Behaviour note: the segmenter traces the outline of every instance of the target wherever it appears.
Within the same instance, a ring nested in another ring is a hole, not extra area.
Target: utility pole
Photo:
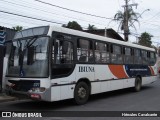
[[[121,6],[124,7],[124,40],[127,41],[128,41],[129,35],[129,28],[128,23],[129,17],[129,7],[131,7],[130,10],[131,8],[132,10],[132,6],[136,6],[136,8],[138,4],[134,3],[136,4],[129,4],[127,3],[131,0],[125,0],[125,5]]]
[[[128,23],[128,0],[125,0],[126,7],[124,7],[124,12],[125,10],[124,14],[125,13],[124,17],[125,15],[124,22],[125,20],[124,27],[124,37],[125,41],[128,41],[129,30]]]

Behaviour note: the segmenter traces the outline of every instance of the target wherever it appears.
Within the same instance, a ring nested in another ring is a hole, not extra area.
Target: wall
[[[8,57],[9,52],[11,48],[11,44],[3,44],[6,42],[13,39],[14,36],[16,32],[15,30],[3,27],[0,26],[0,91],[1,93],[4,86],[4,77],[6,73],[6,71],[8,60],[7,55]],[[4,54],[7,52],[8,54]]]

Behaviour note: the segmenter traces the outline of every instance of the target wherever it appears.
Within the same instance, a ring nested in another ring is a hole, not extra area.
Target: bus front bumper
[[[45,93],[30,92],[17,91],[8,86],[5,88],[5,93],[8,95],[16,97],[22,99],[29,99],[41,101],[51,101],[49,100],[48,100]]]

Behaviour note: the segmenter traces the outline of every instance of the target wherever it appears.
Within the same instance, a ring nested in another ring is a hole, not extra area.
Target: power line
[[[142,23],[147,24],[154,25],[152,26],[160,27],[160,25],[155,24],[147,22],[142,22]]]
[[[18,16],[28,18],[37,20],[46,22],[58,24],[63,25],[65,23],[60,23],[51,21],[38,18],[36,18],[28,16],[17,14],[13,13],[0,10],[0,12],[4,13]],[[86,27],[82,27],[82,28],[87,29]]]
[[[1,22],[0,20],[0,23],[3,23],[9,25],[16,26],[17,24],[10,23],[6,22]],[[20,25],[23,27],[28,27],[30,26],[26,26]],[[3,26],[2,24],[1,26]]]
[[[24,15],[22,15],[14,13],[4,11],[0,10],[0,12],[4,13],[18,16],[28,18],[37,20],[47,22],[58,24],[64,25],[62,24],[64,23],[55,22],[51,21],[38,18],[28,16]]]
[[[45,20],[46,22],[52,22],[53,23],[52,21],[49,21],[47,20],[47,21]],[[21,7],[22,5],[19,4]],[[5,1],[5,0],[2,0],[2,1]],[[31,7],[30,8],[35,9]],[[44,10],[41,10],[41,11],[44,11]],[[60,24],[63,24],[63,23],[60,23]],[[47,13],[49,13],[48,11]],[[89,20],[88,22],[90,22]],[[33,17],[31,18],[32,19]],[[29,6],[28,7],[29,8]],[[23,6],[24,6],[24,5]],[[27,7],[27,6],[26,6]],[[39,10],[40,10],[40,9]],[[46,12],[46,11],[45,11]],[[54,14],[54,13],[53,13]],[[22,17],[22,16],[21,16]],[[38,19],[39,19],[39,18]],[[37,19],[36,19],[37,20]],[[42,21],[42,20],[41,21]],[[44,20],[43,20],[44,21]],[[55,23],[55,22],[54,22]],[[57,24],[57,23],[56,24]],[[96,24],[97,24],[97,23]],[[102,25],[102,24],[101,24]],[[84,27],[83,28],[84,28]],[[86,28],[85,29],[86,29]]]
[[[10,21],[7,22],[11,21],[13,24],[13,21],[15,22],[16,21],[17,23],[17,18],[19,22],[20,21],[22,23],[24,23],[36,25],[41,25],[37,23],[34,23],[25,19],[21,19],[21,21],[19,18],[15,17],[11,19],[11,17],[9,16],[4,16],[0,15],[1,19],[5,19],[6,21],[6,19]],[[13,19],[14,19],[15,20],[13,20]]]
[[[148,22],[149,20],[154,18],[160,14],[160,12],[159,12],[152,17],[147,20]]]
[[[35,0],[35,1],[48,5],[52,6],[66,10],[78,13],[91,16],[94,17],[96,17],[106,19],[110,19],[115,20],[113,18],[109,18],[105,17],[92,14],[82,12],[75,10],[66,8],[49,3],[45,2],[44,2],[40,0]]]
[[[44,12],[55,15],[63,17],[71,18],[83,21],[87,22],[96,23],[94,24],[105,25],[103,24],[102,24],[95,22],[81,19],[77,18],[64,15],[62,16],[58,14],[51,12],[39,9],[27,6],[15,3],[4,0],[1,1],[11,4],[13,4],[19,6],[33,9]]]
[[[7,1],[5,0],[1,0],[4,2],[15,5],[28,8],[33,9],[44,12],[55,15],[62,17],[65,17],[75,19],[86,22],[88,22],[96,24],[106,26],[103,24],[99,23],[88,20],[86,20],[82,19],[69,16],[65,15],[59,15],[59,14],[47,11],[36,8],[31,7],[24,5],[19,4],[12,2]]]

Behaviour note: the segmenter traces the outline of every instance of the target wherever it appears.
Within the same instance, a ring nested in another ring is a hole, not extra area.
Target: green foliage
[[[138,44],[149,47],[152,47],[152,44],[151,37],[154,37],[152,35],[146,32],[142,33],[139,39],[139,40]]]
[[[151,47],[155,49],[156,53],[158,52],[158,48],[156,46],[152,45]]]
[[[90,30],[95,30],[98,29],[94,26],[96,25],[93,25],[89,24],[87,29]]]
[[[71,21],[73,22],[69,21],[67,25],[62,25],[62,27],[64,27],[77,30],[82,30],[82,27],[75,21]]]
[[[141,15],[138,13],[134,12],[132,8],[128,9],[127,13],[128,11],[127,15],[128,13],[128,25],[129,27],[133,27],[135,30],[136,28],[133,23],[136,22],[138,22],[139,24],[138,17]],[[114,19],[114,20],[120,23],[118,29],[121,28],[119,29],[124,30],[126,12],[119,11],[115,14]]]
[[[18,26],[18,25],[12,28],[17,31],[20,31],[24,28],[22,26]]]

